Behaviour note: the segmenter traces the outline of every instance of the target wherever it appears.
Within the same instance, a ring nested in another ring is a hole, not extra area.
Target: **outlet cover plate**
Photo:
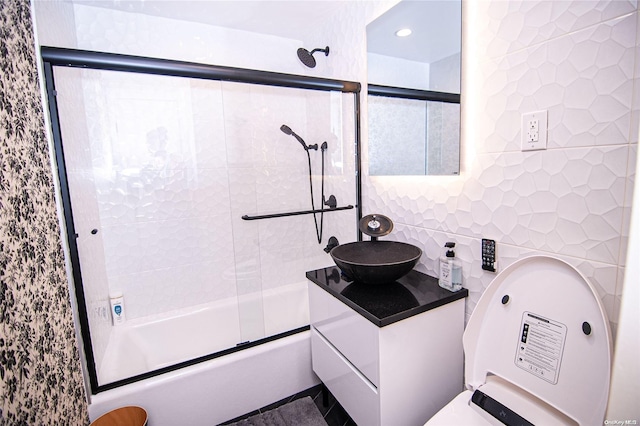
[[[542,150],[547,148],[547,110],[543,110],[522,114],[521,125],[521,151]]]

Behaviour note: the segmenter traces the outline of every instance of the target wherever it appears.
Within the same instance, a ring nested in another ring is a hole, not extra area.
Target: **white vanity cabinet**
[[[346,282],[338,278],[333,268],[308,272],[313,370],[359,426],[400,426],[421,425],[461,391],[463,386],[463,358],[462,337],[464,325],[464,299],[468,293],[466,289],[453,293],[439,287],[436,279],[414,271],[386,288]]]

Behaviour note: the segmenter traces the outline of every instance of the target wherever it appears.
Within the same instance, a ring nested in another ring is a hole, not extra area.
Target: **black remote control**
[[[495,240],[486,239],[482,239],[482,269],[487,271],[496,272],[495,265],[496,261],[495,252]]]

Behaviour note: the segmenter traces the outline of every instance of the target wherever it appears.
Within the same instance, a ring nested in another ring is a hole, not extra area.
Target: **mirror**
[[[400,2],[367,26],[368,82],[369,175],[458,175],[460,168],[460,122],[461,0],[427,0],[417,1],[405,0]],[[406,28],[412,31],[408,36],[400,37],[395,33]]]

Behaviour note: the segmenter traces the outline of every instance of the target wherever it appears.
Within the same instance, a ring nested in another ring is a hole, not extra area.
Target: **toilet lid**
[[[463,343],[466,358],[465,375],[468,387],[475,390],[486,383],[488,376],[496,375],[545,402],[581,424],[604,418],[608,395],[612,352],[609,324],[599,298],[590,284],[575,268],[560,259],[544,256],[534,256],[519,260],[498,274],[483,294],[472,314],[464,334]]]

